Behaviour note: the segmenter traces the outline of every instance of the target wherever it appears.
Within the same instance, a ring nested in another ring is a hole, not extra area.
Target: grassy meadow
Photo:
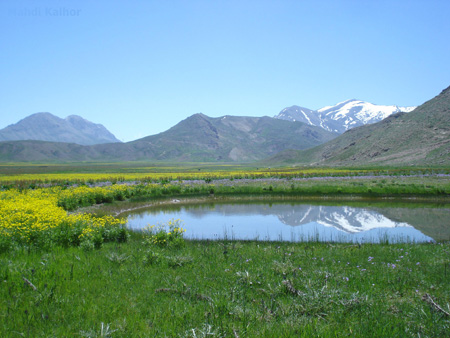
[[[447,168],[378,168],[346,169],[252,168],[234,165],[157,165],[123,163],[113,164],[21,165],[23,164],[0,165],[0,333],[2,337],[334,337],[354,336],[383,337],[447,337],[450,331],[450,286],[448,282],[450,271],[450,248],[448,243],[354,244],[309,242],[305,243],[242,241],[185,241],[182,229],[190,226],[176,219],[164,227],[152,227],[141,233],[129,232],[123,219],[111,216],[125,203],[151,201],[176,197],[252,195],[257,196],[314,196],[321,198],[389,197],[449,201],[450,179]],[[91,213],[89,207],[101,205],[101,212]]]
[[[449,276],[450,248],[448,244],[353,245],[332,243],[303,243],[204,241],[191,241],[173,247],[153,245],[135,233],[126,244],[106,243],[101,250],[86,251],[79,247],[59,248],[49,251],[31,251],[20,250],[1,256],[1,310],[0,331],[3,337],[211,337],[447,337],[449,330]]]

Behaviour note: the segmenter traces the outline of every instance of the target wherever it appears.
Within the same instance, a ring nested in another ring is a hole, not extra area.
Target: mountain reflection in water
[[[235,239],[283,240],[300,241],[314,240],[327,241],[356,242],[377,242],[381,241],[398,242],[405,241],[424,242],[432,240],[440,240],[449,238],[447,226],[435,224],[447,221],[449,214],[449,209],[443,208],[389,208],[342,206],[314,205],[289,202],[285,203],[264,203],[212,203],[179,205],[161,208],[155,207],[128,214],[128,226],[133,229],[140,229],[150,224],[164,223],[173,218],[182,220],[186,229],[186,238],[215,239],[224,238]],[[435,233],[423,224],[413,224],[415,220],[425,220],[421,223],[431,223],[439,229],[439,233]],[[404,217],[412,213],[415,217]]]

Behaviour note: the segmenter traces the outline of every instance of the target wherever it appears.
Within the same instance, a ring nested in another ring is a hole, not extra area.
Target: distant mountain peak
[[[56,116],[48,112],[40,112],[31,115],[23,119],[18,122],[0,130],[0,141],[8,141],[31,140],[57,142],[74,143],[82,145],[88,145],[121,142],[102,125],[93,123],[77,115],[71,115],[63,119]]]

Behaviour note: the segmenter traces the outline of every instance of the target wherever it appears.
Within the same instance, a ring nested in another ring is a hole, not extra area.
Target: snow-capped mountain
[[[352,128],[363,125],[378,122],[395,113],[402,112],[410,112],[417,107],[401,107],[394,105],[387,106],[385,105],[377,105],[354,99],[341,102],[333,106],[324,107],[315,111],[313,110],[297,106],[294,106],[283,109],[275,118],[293,121],[300,121],[312,125],[321,127],[327,130],[342,133]]]
[[[387,106],[385,105],[377,105],[358,100],[348,100],[332,106],[322,108],[317,111],[320,115],[325,126],[328,126],[327,130],[334,131],[342,133],[349,129],[363,125],[378,122],[395,113],[402,112],[409,112],[415,109],[417,107],[401,107],[394,105]]]

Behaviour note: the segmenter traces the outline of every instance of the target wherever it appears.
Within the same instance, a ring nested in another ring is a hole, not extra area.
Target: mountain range
[[[304,151],[288,150],[280,153],[268,160],[268,163],[287,164],[336,166],[369,165],[450,165],[450,86],[437,96],[421,105],[409,113],[396,113],[377,123],[369,124],[349,130],[332,141]]]
[[[121,142],[102,125],[93,123],[77,115],[71,115],[64,119],[60,118],[49,113],[37,113],[29,116],[12,125],[0,130],[0,141],[30,140],[56,142],[73,143],[83,145],[90,145]],[[316,111],[298,106],[287,107],[273,118],[295,122],[302,122],[311,126],[316,126],[335,133],[342,133],[354,127],[377,122],[396,112],[409,112],[416,107],[381,106],[358,100],[348,100],[332,106],[327,106]]]
[[[225,116],[214,118],[201,114],[194,114],[163,133],[126,143],[109,143],[90,145],[80,145],[81,141],[56,142],[28,140],[0,142],[0,161],[54,161],[155,161],[248,162],[261,161],[261,165],[313,165],[340,166],[365,165],[450,165],[450,86],[436,97],[417,107],[378,106],[357,100],[348,100],[331,107],[325,107],[316,111],[295,106],[284,109],[275,118],[259,117]],[[74,135],[77,130],[85,135],[98,134],[92,129],[104,130],[103,126],[93,124],[78,117],[59,119],[50,114],[36,114],[2,130],[3,135],[10,133],[22,138],[19,127],[32,130],[35,124],[46,137],[66,135],[54,125],[70,125],[65,130]],[[74,127],[74,120],[88,127]],[[29,134],[27,138],[38,138]]]
[[[417,107],[401,107],[393,105],[389,106],[383,105],[377,105],[358,100],[352,99],[337,104],[333,106],[328,106],[317,110],[313,110],[306,108],[297,106],[293,106],[283,109],[275,118],[291,121],[297,121],[305,123],[309,125],[320,126],[326,130],[336,132],[340,134],[355,127],[378,122],[395,113],[402,112],[410,112]]]
[[[0,161],[130,161],[139,160],[228,162],[233,161],[244,162],[260,160],[286,149],[307,149],[335,138],[338,134],[327,131],[320,127],[310,126],[300,122],[292,122],[266,117],[249,117],[227,116],[212,118],[202,114],[195,114],[180,122],[175,126],[164,132],[127,143],[115,143],[84,146],[68,143],[61,143],[38,141],[18,141],[0,142]]]
[[[25,118],[14,124],[10,125],[5,128],[0,130],[0,141],[27,140],[34,140],[56,142],[74,143],[82,145],[91,145],[96,144],[120,142],[115,136],[106,129],[103,125],[90,122],[77,115],[71,115],[64,119],[60,118],[49,113],[36,113]]]

